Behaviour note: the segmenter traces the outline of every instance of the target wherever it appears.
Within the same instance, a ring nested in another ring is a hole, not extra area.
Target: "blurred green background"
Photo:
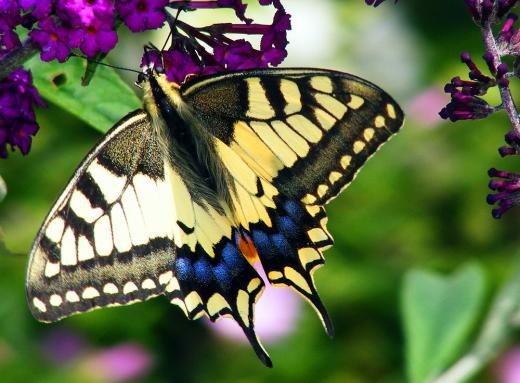
[[[379,382],[405,382],[405,351],[400,302],[403,275],[413,267],[448,273],[469,261],[477,261],[485,267],[488,297],[509,274],[518,253],[520,209],[513,210],[498,221],[492,219],[486,200],[489,168],[520,170],[518,158],[499,159],[497,151],[509,126],[505,115],[499,114],[486,120],[454,124],[442,122],[435,116],[447,99],[441,89],[454,75],[468,76],[458,54],[466,50],[478,58],[482,53],[480,33],[471,20],[462,0],[410,1],[388,2],[376,9],[367,7],[362,0],[289,0],[283,3],[293,16],[288,58],[284,66],[313,66],[348,71],[373,81],[398,99],[408,116],[404,129],[371,160],[348,189],[327,207],[330,230],[336,245],[326,253],[327,265],[316,274],[318,289],[335,324],[336,336],[331,340],[324,333],[312,309],[306,304],[288,306],[293,316],[287,327],[275,334],[267,345],[275,366],[272,370],[262,366],[248,345],[205,325],[203,321],[188,322],[181,311],[161,298],[127,307],[105,309],[71,318],[55,324],[41,324],[32,319],[24,299],[24,274],[31,243],[42,220],[81,159],[101,134],[56,106],[37,111],[41,129],[34,139],[31,153],[25,157],[16,152],[0,163],[0,171],[9,191],[0,208],[0,382],[101,382],[124,381],[163,382]],[[137,68],[143,43],[151,39],[160,43],[165,35],[126,36],[123,32],[120,46],[109,58],[116,64]],[[474,381],[499,382],[500,362],[494,363]],[[250,7],[250,15],[255,18],[258,8]],[[267,324],[275,330],[278,322]]]

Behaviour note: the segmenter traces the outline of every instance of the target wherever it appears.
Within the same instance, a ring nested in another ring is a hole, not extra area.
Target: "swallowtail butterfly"
[[[30,308],[36,319],[46,322],[55,321],[72,314],[112,305],[123,305],[162,295],[182,309],[190,320],[206,315],[212,320],[228,314],[238,322],[260,359],[270,367],[271,360],[254,332],[253,309],[264,288],[264,283],[252,265],[260,261],[272,285],[290,287],[303,296],[317,312],[328,334],[332,335],[333,327],[313,281],[313,272],[324,263],[323,251],[332,245],[332,238],[326,228],[327,218],[324,206],[347,186],[367,159],[400,128],[403,122],[403,112],[392,98],[373,84],[348,74],[318,69],[268,69],[241,71],[195,78],[180,86],[167,80],[165,75],[150,68],[143,73],[141,83],[144,93],[144,108],[131,113],[114,126],[87,155],[44,221],[32,248],[27,272],[26,293]]]

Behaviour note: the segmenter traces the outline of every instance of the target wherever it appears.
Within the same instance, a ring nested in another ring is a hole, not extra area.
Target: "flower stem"
[[[0,81],[6,77],[13,71],[17,68],[21,66],[38,52],[38,46],[29,38],[27,38],[20,47],[15,48],[5,55],[0,61]]]
[[[499,85],[499,89],[504,109],[506,110],[514,131],[520,135],[520,119],[513,100],[510,89],[508,85]],[[495,68],[502,64],[501,58],[491,26],[491,22],[486,22],[481,29],[485,46],[487,52],[491,53],[494,62]]]
[[[485,320],[477,340],[469,352],[457,361],[453,366],[436,378],[431,380],[430,383],[458,383],[467,381],[482,369],[501,352],[503,348],[511,337],[511,335],[518,325],[515,321],[519,314],[520,307],[520,263],[518,263],[515,271],[510,279],[502,288],[495,298],[490,310]]]

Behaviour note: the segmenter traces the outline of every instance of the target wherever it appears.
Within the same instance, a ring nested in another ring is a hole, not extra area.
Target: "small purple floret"
[[[38,25],[39,29],[34,29],[29,34],[35,43],[36,42],[40,47],[41,51],[40,56],[41,60],[47,62],[56,59],[60,62],[63,62],[67,60],[70,54],[71,49],[69,45],[69,30],[61,25],[57,25],[51,17],[39,22]]]
[[[58,13],[62,20],[66,21],[73,27],[86,27],[94,24],[97,20],[103,22],[106,26],[111,28],[114,24],[114,9],[112,0],[60,0],[57,5]]]
[[[489,177],[500,178],[499,180],[491,180],[489,184],[489,188],[498,193],[487,195],[487,202],[492,205],[498,204],[498,208],[493,209],[492,213],[493,217],[498,219],[507,211],[513,207],[520,205],[520,174],[513,173],[502,171],[493,168],[488,171]]]
[[[168,0],[116,0],[116,9],[119,14],[129,29],[134,32],[139,32],[152,29],[160,28],[166,20],[166,14],[164,8],[168,4]]]
[[[87,56],[91,57],[100,52],[107,53],[113,48],[114,48],[117,42],[117,33],[108,24],[99,19],[95,19],[91,24],[82,28],[75,28],[70,33],[70,43],[72,47],[77,47]]]

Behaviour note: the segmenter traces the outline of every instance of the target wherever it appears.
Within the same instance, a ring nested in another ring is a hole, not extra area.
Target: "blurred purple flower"
[[[497,372],[498,378],[500,383],[516,383],[520,382],[520,346],[514,346],[506,352],[504,356],[499,359],[497,366]]]
[[[61,328],[50,333],[42,342],[42,347],[43,355],[55,364],[60,365],[74,360],[85,351],[87,345],[84,339],[77,334],[69,330]]]
[[[160,28],[164,23],[166,19],[165,7],[168,3],[168,0],[116,0],[116,9],[119,14],[129,29],[134,32],[140,32],[146,30]]]
[[[131,380],[135,380],[145,375],[151,369],[154,360],[148,350],[136,343],[124,343],[117,346],[96,352],[82,360],[80,364],[80,368],[85,374],[103,382],[122,382]]]
[[[271,286],[268,282],[264,272],[261,267],[257,267],[257,270],[262,277],[266,285],[264,292],[255,307],[255,330],[261,340],[268,342],[276,342],[293,331],[300,313],[300,299],[297,294],[288,288],[276,287]],[[236,322],[230,318],[224,317],[213,323],[208,320],[206,322],[210,328],[218,334],[232,340],[244,343],[249,343],[242,330]]]
[[[415,96],[407,109],[410,117],[421,124],[426,127],[432,127],[438,125],[442,120],[437,111],[442,108],[443,105],[446,105],[447,97],[441,90],[436,87],[432,87],[424,90]]]
[[[30,148],[31,142],[31,138],[37,131],[39,127],[36,122],[33,109],[34,105],[45,106],[36,89],[32,84],[32,77],[29,71],[19,68],[12,72],[10,75],[0,82],[0,158],[6,158],[8,145],[14,150],[17,146],[23,154],[27,154]]]

